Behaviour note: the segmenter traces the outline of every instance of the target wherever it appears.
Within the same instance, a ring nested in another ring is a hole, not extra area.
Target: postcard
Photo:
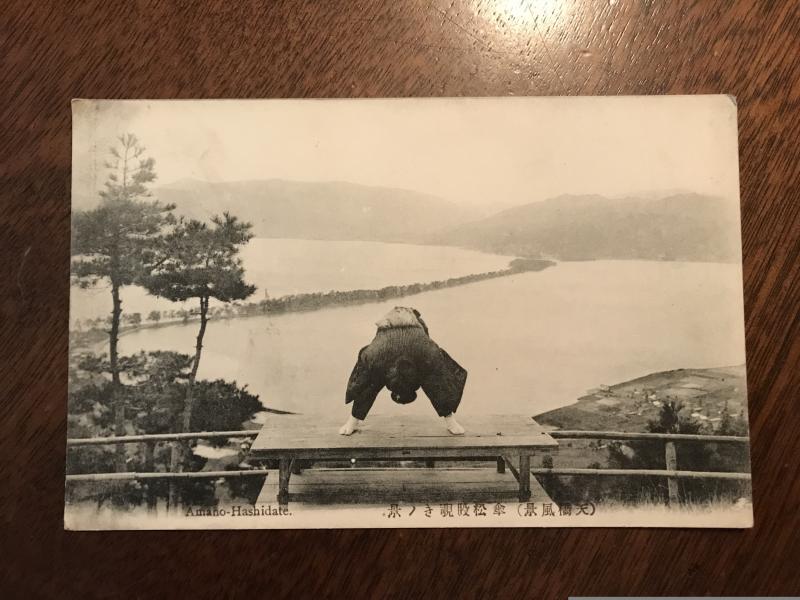
[[[70,329],[65,528],[77,530],[118,529],[501,527],[751,527],[753,522],[746,385],[736,101],[727,95],[698,96],[256,100],[75,100],[73,104]]]

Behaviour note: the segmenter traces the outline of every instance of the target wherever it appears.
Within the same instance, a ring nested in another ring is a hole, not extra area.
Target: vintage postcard
[[[745,364],[736,102],[729,96],[665,96],[661,97],[475,98],[329,100],[73,101],[71,296],[65,527],[73,529],[648,526],[669,527],[750,527],[753,522]]]

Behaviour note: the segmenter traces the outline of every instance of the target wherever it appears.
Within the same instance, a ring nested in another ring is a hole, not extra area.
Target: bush
[[[121,358],[119,363],[125,367],[125,384],[121,387],[125,404],[126,430],[136,434],[155,434],[179,431],[181,422],[191,359],[187,355],[171,352],[150,352]],[[68,437],[101,437],[113,435],[113,412],[109,404],[110,384],[106,377],[107,363],[104,357],[89,354],[76,359],[71,367],[70,387],[68,401]],[[235,383],[219,379],[214,381],[196,380],[193,390],[195,400],[191,423],[193,431],[236,430],[263,409],[257,397]],[[148,488],[157,497],[167,497],[169,485],[166,481],[153,480],[146,485],[133,482],[97,482],[67,486],[67,502],[93,497],[101,504],[111,496],[123,506],[138,506],[145,502]],[[115,472],[114,446],[71,447],[67,454],[67,474]],[[156,446],[150,465],[141,444],[126,445],[126,461],[129,471],[170,472],[170,443],[161,443]],[[193,505],[216,505],[215,483],[211,480],[199,479],[179,483],[183,497],[190,500]],[[181,463],[183,471],[201,471],[206,463],[206,459],[185,451]],[[215,439],[208,442],[216,446],[223,446],[230,442],[226,439]]]

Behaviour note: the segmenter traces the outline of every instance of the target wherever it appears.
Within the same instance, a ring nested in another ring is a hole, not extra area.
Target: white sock
[[[448,431],[453,435],[462,435],[465,433],[465,429],[456,421],[453,413],[452,413],[444,417],[445,423]]]
[[[356,418],[351,415],[343,426],[339,430],[339,434],[348,436],[357,431],[362,421]]]

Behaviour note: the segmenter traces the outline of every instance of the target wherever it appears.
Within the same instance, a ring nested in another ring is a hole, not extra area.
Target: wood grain
[[[800,379],[800,152],[800,4],[789,1],[548,1],[529,12],[519,0],[352,0],[215,2],[99,1],[49,3],[6,0],[0,13],[0,148],[0,222],[2,230],[0,456],[0,589],[5,597],[397,597],[452,597],[565,598],[569,595],[621,595],[790,594],[800,592],[800,419],[797,408]],[[735,94],[739,108],[746,322],[756,526],[747,531],[647,530],[458,530],[100,533],[62,532],[67,336],[71,98],[362,97],[389,96],[713,93]]]
[[[269,416],[249,450],[253,459],[276,458],[287,454],[292,457],[309,455],[321,458],[333,456],[369,457],[371,453],[401,450],[411,452],[426,450],[437,452],[454,451],[449,455],[468,456],[472,450],[479,456],[488,451],[499,457],[498,448],[518,454],[518,450],[556,447],[558,443],[529,417],[504,415],[469,416],[460,421],[466,429],[465,435],[454,436],[449,434],[440,419],[408,414],[400,418],[386,415],[372,415],[364,425],[350,436],[338,435],[339,421],[331,417],[299,415]]]

